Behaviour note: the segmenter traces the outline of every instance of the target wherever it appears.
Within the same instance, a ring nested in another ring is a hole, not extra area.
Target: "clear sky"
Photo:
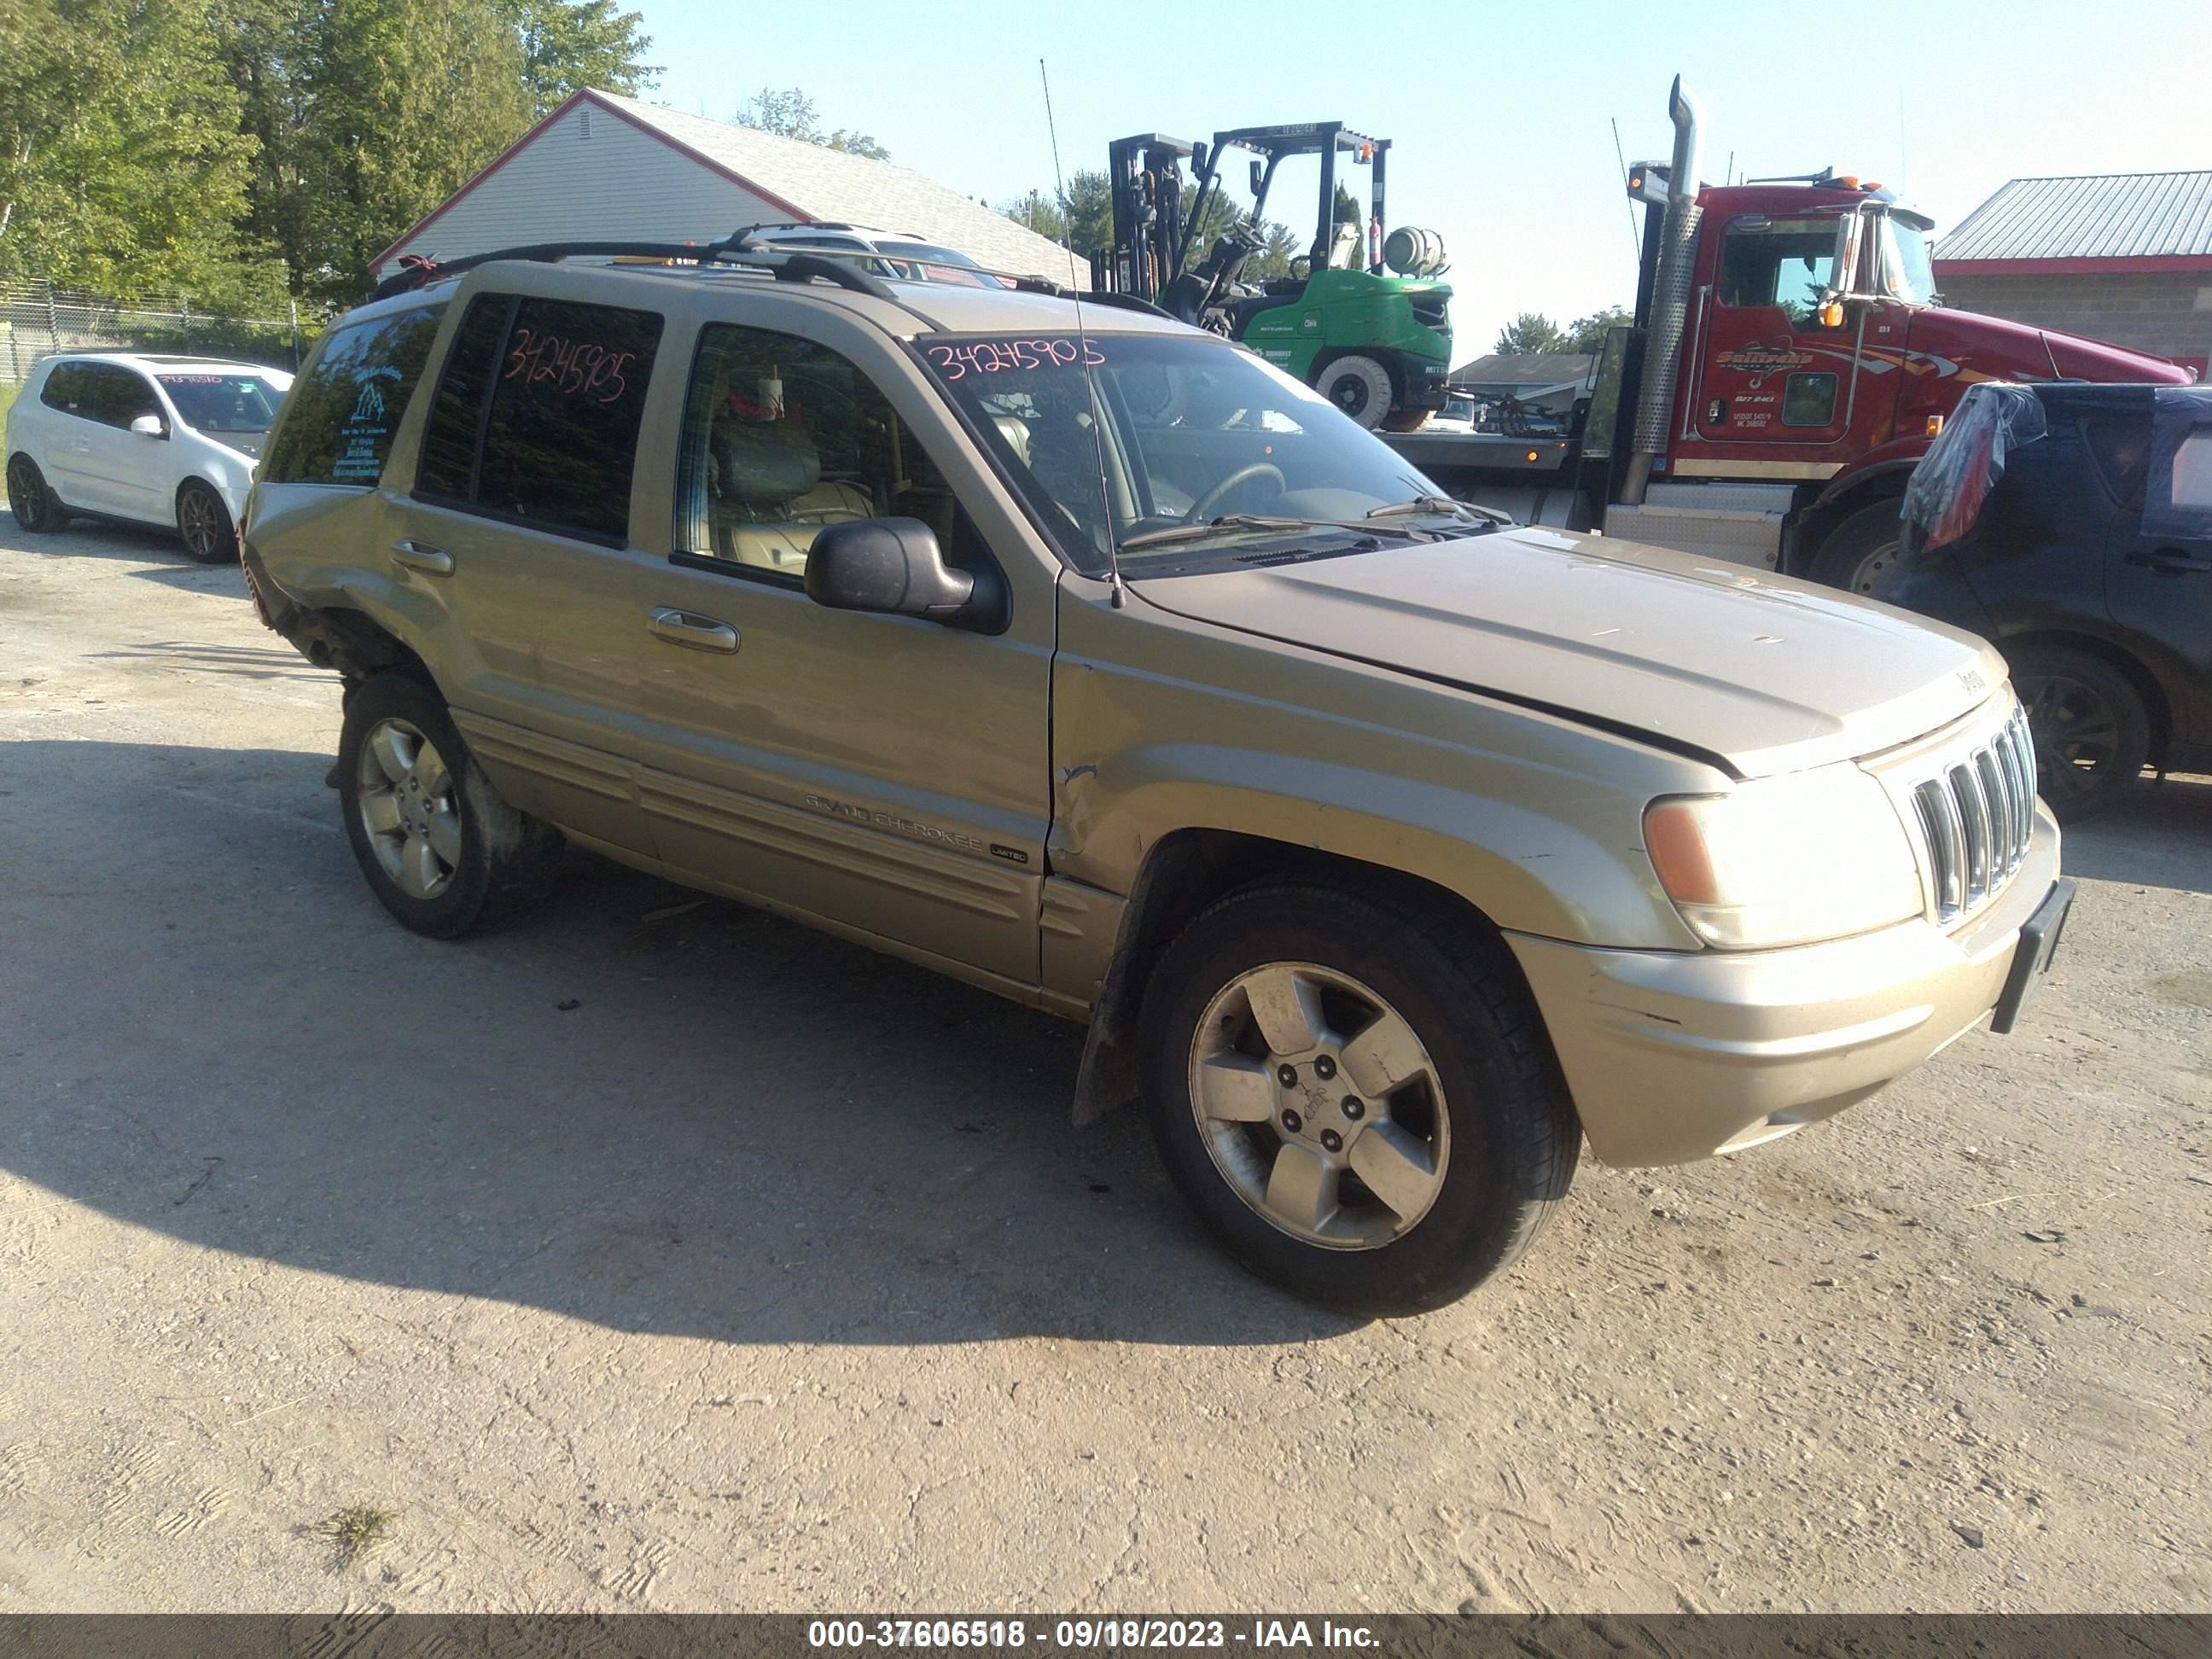
[[[902,163],[992,203],[1054,184],[1037,60],[1048,67],[1063,169],[1103,167],[1109,138],[1145,131],[1200,139],[1229,126],[1334,118],[1391,140],[1389,220],[1438,230],[1450,250],[1459,357],[1480,356],[1511,315],[1534,309],[1562,322],[1633,296],[1632,249],[1611,121],[1629,161],[1668,154],[1667,87],[1680,71],[1707,105],[1707,173],[1796,174],[1827,166],[1892,185],[1948,228],[2012,176],[2212,168],[2212,3],[2205,0],[1924,0],[1923,3],[1679,0],[1674,5],[1437,0],[1404,5],[1297,0],[1213,7],[864,0],[733,6],[726,0],[626,0],[641,9],[665,72],[654,99],[722,119],[761,87],[802,87],[825,123],[871,133]],[[1285,167],[1269,211],[1310,231],[1310,186]]]

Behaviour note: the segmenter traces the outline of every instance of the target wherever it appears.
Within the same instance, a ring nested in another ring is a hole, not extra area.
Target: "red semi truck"
[[[1453,493],[1537,522],[1674,547],[1869,592],[1897,547],[1905,480],[1968,386],[1983,380],[2189,383],[2194,372],[2123,348],[1940,306],[1927,246],[1932,223],[1877,185],[1833,176],[1698,188],[1701,106],[1677,77],[1669,100],[1675,136],[1671,161],[1632,167],[1629,193],[1646,208],[1634,326],[1615,331],[1566,432],[1377,434]]]

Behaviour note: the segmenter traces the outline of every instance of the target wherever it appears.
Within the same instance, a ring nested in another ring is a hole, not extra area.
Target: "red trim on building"
[[[2212,255],[2186,255],[1946,260],[1938,253],[1932,262],[1937,273],[1966,276],[2094,276],[2142,273],[2212,273]]]
[[[447,199],[371,259],[371,276],[387,261],[420,235],[580,102],[589,102],[593,107],[617,118],[791,216],[795,222],[812,222],[816,216],[601,97],[593,89],[585,88],[571,94],[545,117],[535,124]]]

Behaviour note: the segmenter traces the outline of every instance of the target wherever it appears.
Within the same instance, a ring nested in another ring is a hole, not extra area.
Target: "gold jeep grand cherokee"
[[[1583,1139],[1608,1163],[1660,1165],[1753,1146],[1860,1102],[1985,1018],[2008,1030],[2054,945],[2070,892],[2004,663],[1982,641],[1837,592],[1666,551],[1508,525],[1457,504],[1316,394],[1241,349],[1141,307],[1008,278],[983,286],[892,282],[822,255],[773,253],[740,236],[714,246],[542,248],[408,274],[326,333],[274,430],[246,520],[248,576],[270,624],[348,684],[337,777],[346,830],[368,884],[404,926],[444,939],[491,923],[541,892],[563,841],[889,951],[1089,1025],[1077,1119],[1141,1097],[1167,1168],[1228,1250],[1253,1272],[1330,1307],[1379,1314],[1440,1305],[1510,1261],[1567,1191]],[[562,255],[626,253],[663,262],[585,265]]]

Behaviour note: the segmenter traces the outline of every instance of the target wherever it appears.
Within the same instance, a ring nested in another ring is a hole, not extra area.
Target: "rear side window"
[[[85,365],[64,362],[51,369],[41,392],[41,401],[47,406],[66,413],[89,417],[90,375]]]
[[[2082,418],[2081,429],[2098,471],[2116,501],[2130,507],[2141,505],[2146,479],[2152,435],[2148,422],[2140,416],[2124,414],[2092,414]]]
[[[424,367],[443,309],[439,303],[338,327],[325,337],[313,361],[286,396],[275,431],[259,468],[266,482],[374,486],[382,472],[396,430]]]
[[[418,492],[506,519],[615,545],[626,539],[638,430],[664,319],[655,313],[553,300],[478,295],[464,320],[434,408],[418,479]]]

